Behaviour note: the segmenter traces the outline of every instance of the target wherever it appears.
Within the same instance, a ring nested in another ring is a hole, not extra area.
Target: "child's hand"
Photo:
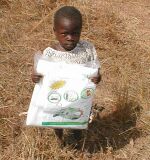
[[[99,74],[95,77],[90,78],[93,83],[98,84],[101,80],[101,75]]]
[[[40,74],[33,72],[31,75],[32,80],[34,83],[38,83],[43,76]]]

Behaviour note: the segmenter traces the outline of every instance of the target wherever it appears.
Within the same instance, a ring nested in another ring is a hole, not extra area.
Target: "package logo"
[[[66,84],[66,81],[62,80],[60,80],[55,82],[52,84],[51,84],[50,88],[54,90],[61,88]]]
[[[52,103],[56,103],[60,102],[61,98],[60,94],[56,92],[50,92],[48,96],[48,101]]]
[[[71,90],[70,91],[66,91],[64,94],[64,99],[69,102],[73,102],[77,100],[78,100],[78,95],[75,91]]]
[[[81,94],[81,98],[86,99],[92,96],[93,96],[94,92],[94,89],[92,88],[86,88],[82,90]]]

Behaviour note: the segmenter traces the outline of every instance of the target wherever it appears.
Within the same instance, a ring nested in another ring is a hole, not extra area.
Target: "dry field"
[[[0,82],[0,160],[86,160],[90,159],[95,160],[150,160],[150,0],[144,0],[78,0],[0,0],[0,67],[1,71]],[[32,93],[34,85],[31,81],[30,75],[33,65],[33,56],[36,51],[41,50],[41,51],[55,41],[52,29],[52,16],[56,9],[64,5],[74,5],[80,9],[84,18],[84,26],[81,38],[91,41],[95,44],[101,64],[102,81],[97,87],[94,104],[96,114],[93,123],[89,125],[89,130],[83,132],[83,139],[77,144],[72,140],[68,130],[65,135],[66,145],[62,150],[57,144],[56,138],[52,129],[44,129],[25,126],[26,116],[19,114],[27,111]]]

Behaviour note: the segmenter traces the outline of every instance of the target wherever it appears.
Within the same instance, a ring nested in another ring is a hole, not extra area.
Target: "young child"
[[[79,10],[72,6],[65,6],[56,11],[56,12],[54,16],[54,25],[53,29],[57,40],[58,40],[58,43],[57,43],[51,47],[46,48],[43,53],[44,57],[45,57],[50,60],[55,61],[63,61],[67,63],[71,63],[84,64],[91,61],[98,61],[97,58],[96,52],[94,46],[90,43],[86,41],[82,41],[80,40],[80,36],[82,28],[82,16]],[[63,129],[55,129],[55,133],[62,144],[63,141]],[[33,72],[32,77],[33,82],[38,83],[42,77],[43,76]],[[96,77],[92,77],[91,80],[96,84],[100,83],[101,77],[99,72]],[[73,133],[74,137],[79,140],[81,136],[81,130],[74,130]]]

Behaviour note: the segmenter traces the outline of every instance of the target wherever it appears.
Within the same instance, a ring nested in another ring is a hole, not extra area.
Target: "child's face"
[[[55,26],[54,30],[56,37],[59,42],[61,46],[62,47],[67,51],[69,51],[75,48],[78,42],[79,42],[81,31],[81,25],[78,21],[74,20],[71,20],[66,18],[62,18],[57,25],[58,26]]]

